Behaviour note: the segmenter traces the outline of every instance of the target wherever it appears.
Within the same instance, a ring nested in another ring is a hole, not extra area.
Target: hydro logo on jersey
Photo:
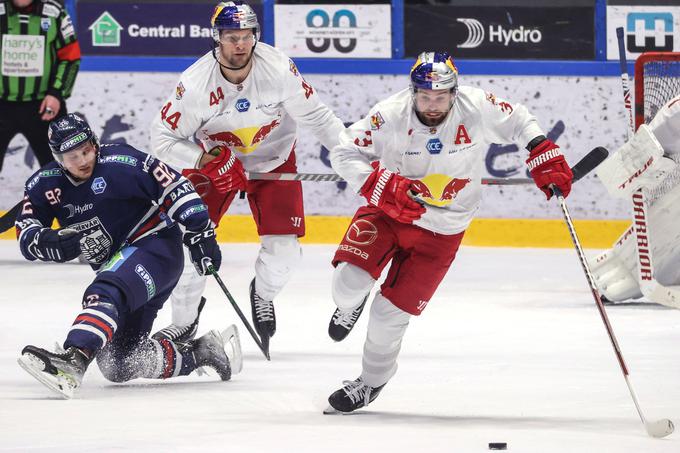
[[[241,98],[243,99],[239,99],[236,101],[235,108],[240,112],[246,112],[249,108],[251,103],[247,100],[249,99]]]
[[[429,153],[434,155],[438,154],[442,151],[443,145],[439,138],[435,138],[429,140],[426,145],[426,148]]]
[[[91,186],[92,191],[96,194],[100,194],[104,192],[107,186],[106,182],[103,177],[96,177]]]

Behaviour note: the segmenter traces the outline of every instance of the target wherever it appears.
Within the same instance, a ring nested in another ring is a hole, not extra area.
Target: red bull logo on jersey
[[[243,154],[249,154],[255,151],[270,133],[280,125],[280,121],[276,119],[269,124],[259,127],[251,127],[243,128],[232,131],[219,132],[207,135],[208,139],[217,144],[222,145],[239,152]]]
[[[415,189],[420,193],[419,198],[430,205],[441,207],[450,205],[457,196],[470,182],[471,178],[452,178],[449,176],[441,174],[430,174],[425,177],[415,182]]]
[[[179,82],[179,83],[176,88],[176,100],[181,100],[186,90],[185,89],[182,82]]]
[[[382,125],[384,125],[385,121],[380,113],[381,112],[376,112],[375,114],[371,116],[370,120],[371,126],[371,130],[379,130]]]

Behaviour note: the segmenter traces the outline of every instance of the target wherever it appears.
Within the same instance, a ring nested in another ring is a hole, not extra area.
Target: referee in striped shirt
[[[80,64],[80,50],[71,20],[61,3],[54,0],[0,0],[0,95],[0,171],[9,143],[19,132],[26,137],[41,166],[53,160],[47,139],[48,123],[66,114],[65,99],[70,96]]]

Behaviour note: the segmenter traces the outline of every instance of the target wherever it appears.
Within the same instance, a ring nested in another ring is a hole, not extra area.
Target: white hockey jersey
[[[358,192],[373,169],[369,163],[379,159],[380,165],[411,179],[418,180],[428,189],[421,197],[426,203],[426,212],[413,224],[440,234],[456,234],[467,228],[479,206],[481,198],[481,179],[486,151],[491,143],[506,144],[515,143],[524,148],[536,136],[545,135],[534,118],[523,105],[509,103],[477,88],[461,86],[452,108],[443,123],[436,127],[424,126],[414,112],[411,90],[406,89],[377,104],[364,119],[358,121],[340,135],[340,143],[331,154],[331,162],[334,169]]]
[[[344,128],[343,124],[326,105],[322,103],[312,86],[305,81],[292,61],[277,49],[259,42],[254,51],[252,69],[242,84],[230,83],[222,74],[220,68],[210,51],[182,73],[176,88],[153,121],[151,128],[151,151],[155,156],[177,168],[196,168],[204,149],[208,150],[217,145],[223,145],[234,151],[247,171],[264,172],[271,171],[286,161],[295,144],[297,123],[310,129],[323,145],[331,149],[337,144],[339,134]],[[194,137],[202,144],[203,149],[194,141]]]

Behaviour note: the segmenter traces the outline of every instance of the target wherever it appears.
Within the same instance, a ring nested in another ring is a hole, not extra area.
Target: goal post
[[[634,77],[635,89],[635,126],[636,130],[641,124],[647,124],[653,119],[659,109],[669,100],[680,93],[680,52],[647,52],[640,55],[636,60]]]

